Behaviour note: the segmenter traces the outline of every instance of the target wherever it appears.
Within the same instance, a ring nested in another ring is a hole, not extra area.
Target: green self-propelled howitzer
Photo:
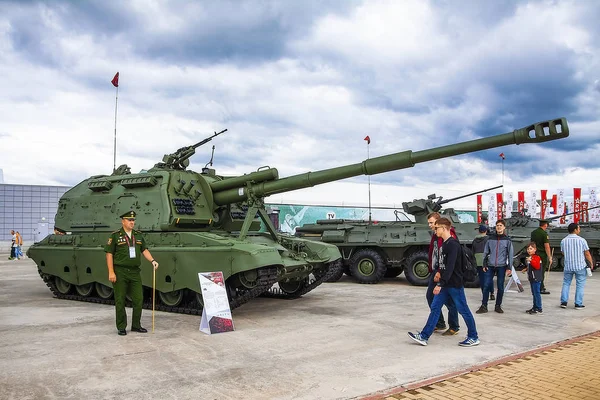
[[[511,144],[538,143],[568,137],[567,120],[557,119],[539,123],[504,134],[416,152],[408,151],[370,159],[360,163],[287,177],[279,178],[277,169],[265,167],[244,175],[232,177],[218,175],[214,169],[205,167],[200,173],[188,169],[189,159],[197,146],[185,147],[165,158],[148,171],[132,174],[127,166],[118,169],[122,174],[92,176],[72,188],[61,197],[54,223],[67,235],[50,235],[29,248],[28,254],[37,264],[40,275],[55,295],[60,298],[106,303],[112,303],[112,286],[109,281],[103,248],[111,232],[120,227],[119,216],[130,210],[137,212],[136,228],[144,232],[147,244],[160,266],[156,273],[156,288],[159,300],[157,309],[187,313],[201,313],[202,301],[198,277],[199,272],[222,271],[226,280],[230,304],[234,308],[259,295],[296,298],[312,290],[341,268],[340,253],[335,245],[278,233],[265,210],[264,198],[270,195],[299,189],[360,175],[370,175],[412,167],[419,163]],[[146,306],[150,305],[150,294],[152,286],[152,267],[143,259],[141,275],[145,291]],[[260,232],[260,221],[266,226],[266,232]]]

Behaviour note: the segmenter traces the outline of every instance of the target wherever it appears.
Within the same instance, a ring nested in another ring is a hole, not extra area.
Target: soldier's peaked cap
[[[121,215],[120,218],[124,219],[125,218],[131,218],[135,219],[136,218],[136,214],[135,211],[131,210]]]

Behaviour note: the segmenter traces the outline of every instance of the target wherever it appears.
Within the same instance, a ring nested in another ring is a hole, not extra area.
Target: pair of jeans
[[[533,297],[533,309],[542,310],[542,306],[541,289],[541,281],[530,281],[530,284]]]
[[[489,295],[494,292],[493,281],[494,276],[497,276],[497,285],[496,306],[501,306],[503,298],[505,277],[507,267],[505,266],[496,267],[488,266],[487,271],[484,272],[484,288],[483,293],[482,304],[487,308],[488,303]]]
[[[437,323],[443,305],[447,303],[448,299],[452,299],[458,312],[463,318],[468,328],[467,337],[473,339],[477,339],[478,335],[474,318],[468,306],[464,290],[464,287],[457,288],[449,287],[443,287],[438,295],[435,295],[432,303],[430,313],[426,324],[421,332],[421,336],[425,339],[428,339],[432,334]]]
[[[16,247],[11,247],[11,251],[10,256],[11,260],[13,258],[16,258]]]
[[[576,282],[575,305],[583,305],[584,289],[586,281],[587,275],[586,269],[584,268],[577,271],[564,271],[563,284],[561,294],[561,303],[567,303],[569,295],[570,287],[572,280],[573,276],[575,276]]]
[[[479,265],[477,270],[482,294],[483,296],[484,292],[485,286],[484,284],[485,278],[485,272],[484,272],[482,267],[480,266]]]
[[[459,328],[458,314],[457,309],[452,299],[453,298],[449,298],[447,303],[445,304],[448,309],[448,322],[449,328],[458,331],[460,327]],[[427,288],[426,297],[429,306],[431,310],[431,308],[434,297],[433,291],[437,284],[434,280],[435,272],[437,271],[433,271],[430,276],[429,283]],[[437,320],[436,326],[441,327],[445,327],[445,321],[442,313],[440,311],[438,322]]]

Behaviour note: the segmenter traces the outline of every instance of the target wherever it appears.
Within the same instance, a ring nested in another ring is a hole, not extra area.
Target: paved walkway
[[[467,400],[526,399],[600,400],[600,331],[592,334],[564,341],[531,351],[503,358],[487,364],[473,367],[467,371],[463,371],[399,387],[384,393],[376,394],[360,398],[364,400],[435,400],[456,399]]]

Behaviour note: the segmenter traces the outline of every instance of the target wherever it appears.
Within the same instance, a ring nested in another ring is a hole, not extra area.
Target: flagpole
[[[116,155],[117,135],[117,115],[118,95],[118,84],[116,87],[115,112],[115,117],[114,136],[113,157],[113,173],[116,169]]]
[[[371,209],[371,199],[370,180],[370,175],[368,175],[368,197],[369,217],[369,223],[370,225],[372,220]],[[370,158],[370,139],[368,142],[367,149],[368,153],[367,160],[371,159]]]

